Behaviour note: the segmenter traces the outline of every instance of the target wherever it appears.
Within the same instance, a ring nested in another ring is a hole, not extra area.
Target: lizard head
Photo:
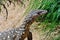
[[[47,13],[47,10],[38,10],[35,12],[39,15],[42,15]]]
[[[33,14],[31,14],[34,18],[36,15],[36,17],[47,13],[47,10],[34,10],[30,12]]]

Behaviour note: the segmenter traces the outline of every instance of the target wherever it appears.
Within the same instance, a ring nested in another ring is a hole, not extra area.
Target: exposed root
[[[11,3],[13,3],[15,7],[15,4],[13,1],[9,0],[8,0],[11,6]]]
[[[6,11],[6,21],[8,16],[8,11],[5,5],[6,4],[0,3],[0,5],[2,5]]]

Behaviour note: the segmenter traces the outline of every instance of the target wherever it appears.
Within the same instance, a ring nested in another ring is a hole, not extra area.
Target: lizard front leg
[[[31,34],[30,30],[27,38],[28,40],[32,40],[32,32]]]

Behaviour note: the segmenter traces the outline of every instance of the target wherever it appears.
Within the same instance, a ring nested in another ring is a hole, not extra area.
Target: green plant
[[[40,5],[39,9],[46,9],[48,11],[48,14],[46,16],[44,16],[44,18],[43,18],[44,20],[43,20],[45,22],[51,23],[51,25],[48,26],[49,28],[54,28],[56,24],[59,24],[60,21],[59,20],[60,20],[59,18],[60,18],[60,0],[44,0],[41,2],[41,5]],[[53,25],[53,23],[55,24]],[[52,26],[53,25],[53,27]],[[45,18],[45,19],[44,19]],[[50,27],[49,26],[50,26]]]

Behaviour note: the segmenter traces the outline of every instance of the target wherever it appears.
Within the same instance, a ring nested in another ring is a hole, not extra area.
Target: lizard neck
[[[29,29],[30,26],[35,20],[39,15],[35,16],[32,16],[35,14],[30,15],[32,14],[28,14],[25,18],[23,22],[21,27],[24,25],[23,29],[24,28]],[[36,12],[36,14],[37,14],[37,13]]]

